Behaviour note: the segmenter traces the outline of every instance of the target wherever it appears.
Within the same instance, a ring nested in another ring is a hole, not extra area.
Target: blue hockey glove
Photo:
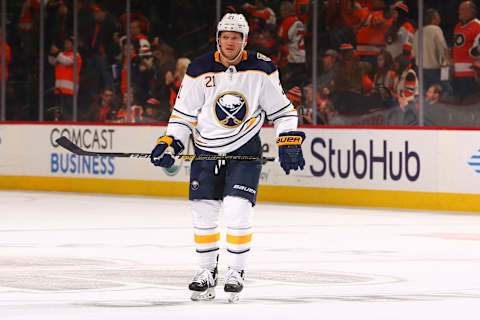
[[[305,139],[305,135],[304,132],[296,131],[291,131],[289,132],[281,133],[276,142],[279,149],[279,160],[282,168],[286,173],[288,175],[291,169],[295,170],[299,169],[303,170],[305,163],[301,147],[301,145]]]
[[[183,151],[184,147],[181,141],[176,139],[172,136],[162,136],[157,140],[157,144],[151,153],[151,162],[156,166],[164,167],[169,168],[173,165],[175,160],[173,157]]]

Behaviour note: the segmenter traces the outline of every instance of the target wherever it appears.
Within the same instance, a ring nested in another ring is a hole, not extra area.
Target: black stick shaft
[[[77,155],[88,156],[101,156],[112,157],[135,158],[150,158],[150,153],[131,153],[109,152],[104,152],[88,151],[81,148],[66,137],[63,136],[55,140],[58,144],[67,150]],[[255,156],[225,155],[177,155],[177,159],[192,160],[242,160],[253,161],[257,160],[268,161],[275,161],[275,158],[271,157],[264,157],[260,158]]]

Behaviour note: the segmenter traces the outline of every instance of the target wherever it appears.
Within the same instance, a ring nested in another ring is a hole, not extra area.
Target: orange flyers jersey
[[[477,51],[473,49],[479,46],[480,34],[480,22],[478,19],[474,19],[463,25],[460,21],[455,28],[454,33],[455,40],[453,49],[454,65],[454,73],[456,77],[475,77],[475,72],[472,67],[473,63],[477,58],[472,51]]]
[[[385,39],[385,35],[389,29],[392,23],[392,18],[388,19],[384,17],[384,10],[379,10],[371,13],[368,22],[367,26],[360,29],[357,33],[357,54],[362,55],[376,55],[386,46]]]
[[[244,4],[244,9],[252,16],[261,18],[265,20],[267,24],[276,24],[276,17],[274,12],[271,8],[267,7],[263,9],[258,9],[254,6],[248,3]]]
[[[369,13],[368,9],[363,8],[359,7],[350,14],[347,13],[345,16],[346,23],[354,30],[358,30],[365,25],[366,22],[368,21]]]
[[[304,44],[305,28],[302,22],[295,16],[289,16],[282,20],[278,30],[278,35],[287,43],[288,49],[288,54],[287,59],[289,63],[306,63],[306,54]]]
[[[394,58],[403,53],[404,50],[411,51],[413,46],[413,42],[415,30],[413,26],[409,21],[402,25],[402,26],[397,33],[397,37],[395,43],[391,40],[387,39],[387,50],[392,56]]]

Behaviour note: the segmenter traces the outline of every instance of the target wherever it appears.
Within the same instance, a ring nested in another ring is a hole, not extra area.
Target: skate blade
[[[240,295],[241,294],[237,293],[231,292],[230,294],[229,292],[228,301],[230,303],[235,303],[239,301]]]
[[[190,291],[192,292],[191,299],[193,301],[204,301],[213,300],[215,297],[215,290],[212,286],[212,288],[208,288],[208,289],[202,292],[196,291]]]

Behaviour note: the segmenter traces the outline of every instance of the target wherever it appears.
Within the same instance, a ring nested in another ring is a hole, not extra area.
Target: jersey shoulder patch
[[[239,64],[237,69],[240,71],[246,71],[251,70],[260,71],[270,75],[277,70],[277,68],[273,61],[270,58],[263,54],[258,52],[252,51],[247,50],[247,54],[248,56],[247,60]]]
[[[268,62],[269,61],[273,61],[270,58],[263,54],[259,52],[257,52],[257,59],[260,59]]]

